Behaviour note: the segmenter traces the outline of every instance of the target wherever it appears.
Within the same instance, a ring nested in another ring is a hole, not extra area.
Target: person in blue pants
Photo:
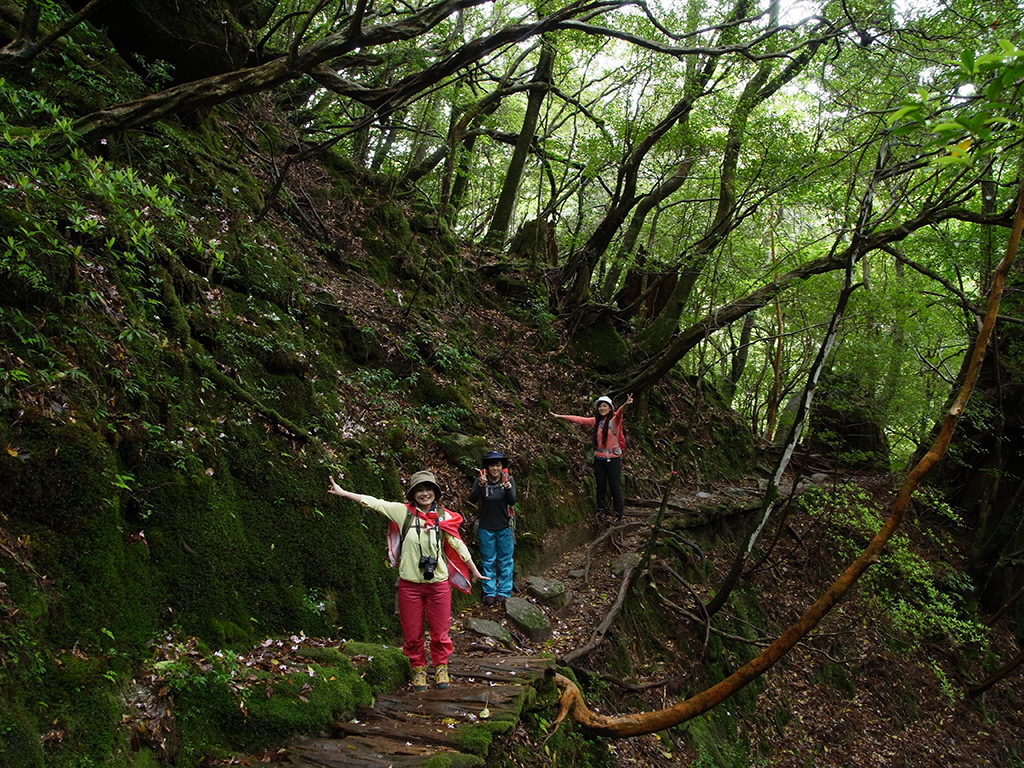
[[[502,603],[511,595],[513,580],[514,531],[512,527],[511,508],[517,501],[515,482],[509,472],[509,461],[503,453],[491,450],[483,457],[480,475],[475,479],[468,501],[479,505],[479,521],[478,532],[480,552],[480,567],[483,575],[487,580],[481,582],[483,591],[483,601],[487,606]]]

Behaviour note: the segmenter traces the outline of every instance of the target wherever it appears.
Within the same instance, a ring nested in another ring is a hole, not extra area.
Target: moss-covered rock
[[[527,590],[530,595],[553,610],[561,609],[569,602],[571,594],[565,583],[557,580],[538,577],[529,577],[527,581]]]
[[[552,628],[550,623],[542,610],[531,602],[522,598],[511,597],[505,603],[506,613],[510,621],[524,634],[531,640],[535,642],[542,642],[551,636]]]
[[[242,735],[243,739],[250,737],[262,744],[270,744],[296,733],[315,733],[328,728],[333,721],[350,719],[359,706],[371,704],[373,693],[368,683],[363,680],[355,666],[347,657],[335,663],[307,665],[306,673],[291,674],[285,679],[267,677],[267,685],[254,688],[255,694],[246,700],[246,720]]]
[[[407,658],[398,647],[377,645],[350,641],[344,644],[342,651],[365,670],[363,677],[375,694],[393,691],[411,679],[411,666]]]
[[[9,683],[0,687],[0,723],[5,724],[0,729],[0,754],[5,756],[5,768],[45,768],[46,762],[40,739],[40,733],[34,719],[20,702],[21,695],[11,689]]]
[[[608,315],[602,312],[594,312],[587,315],[579,321],[576,332],[573,337],[576,354],[583,363],[599,372],[614,374],[627,370],[630,364],[629,348]]]

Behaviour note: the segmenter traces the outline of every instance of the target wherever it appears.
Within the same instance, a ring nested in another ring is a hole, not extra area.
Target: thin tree
[[[782,479],[801,436],[819,380],[836,340],[847,305],[852,294],[859,284],[853,284],[853,274],[856,261],[856,251],[850,251],[846,267],[843,286],[828,328],[804,387],[795,418],[763,498],[761,509],[737,554],[727,575],[705,608],[707,614],[712,617],[724,606],[739,580],[746,562],[758,539],[774,512],[780,505],[780,487]]]
[[[488,231],[484,239],[484,244],[493,248],[499,247],[506,239],[518,197],[519,189],[530,149],[535,140],[535,133],[542,105],[552,85],[552,75],[555,58],[555,49],[549,40],[543,40],[539,60],[529,90],[526,112],[523,121],[504,180],[501,193],[495,207]]]

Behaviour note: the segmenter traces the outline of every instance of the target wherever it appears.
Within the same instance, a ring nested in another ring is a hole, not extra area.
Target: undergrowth
[[[866,572],[859,582],[858,592],[880,620],[880,629],[892,649],[909,656],[932,644],[940,644],[949,650],[977,657],[986,651],[989,631],[978,619],[973,607],[974,587],[968,576],[954,566],[960,556],[946,527],[922,524],[919,519],[909,519],[890,539],[878,562]],[[887,509],[860,487],[852,484],[840,484],[829,487],[813,487],[800,496],[800,507],[822,526],[823,534],[834,548],[833,554],[837,563],[847,562],[859,555],[884,521]],[[959,517],[945,505],[938,505],[937,511],[943,514],[946,526],[960,525]],[[941,558],[926,558],[915,541],[925,542],[941,554]]]

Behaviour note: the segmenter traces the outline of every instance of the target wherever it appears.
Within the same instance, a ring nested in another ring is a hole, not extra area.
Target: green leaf
[[[1018,78],[1018,72],[1013,68],[1007,68],[1004,72],[999,81],[1003,88],[1008,88],[1016,82]]]
[[[1002,66],[1005,59],[1005,54],[993,54],[984,54],[976,58],[975,64],[979,71],[990,68],[994,66]]]
[[[957,165],[961,166],[970,164],[970,160],[969,156],[958,157],[953,155],[947,155],[936,158],[933,163],[940,166]]]
[[[968,49],[961,52],[961,63],[965,71],[970,74],[975,74],[975,53],[972,49]]]
[[[987,125],[998,124],[1019,127],[1022,125],[1020,121],[1000,116],[996,116],[988,119],[985,123]]]
[[[894,136],[902,136],[907,135],[915,131],[917,125],[909,123],[906,123],[893,129],[890,133]]]
[[[888,117],[888,123],[891,125],[911,115],[915,115],[912,119],[916,121],[921,121],[920,113],[923,111],[921,105],[918,104],[914,105],[906,106],[899,109]]]
[[[986,103],[987,108],[991,110],[1000,110],[1011,111],[1016,109],[1016,107],[1007,103],[991,100]],[[991,118],[991,120],[996,120],[1003,119],[1005,118]]]

